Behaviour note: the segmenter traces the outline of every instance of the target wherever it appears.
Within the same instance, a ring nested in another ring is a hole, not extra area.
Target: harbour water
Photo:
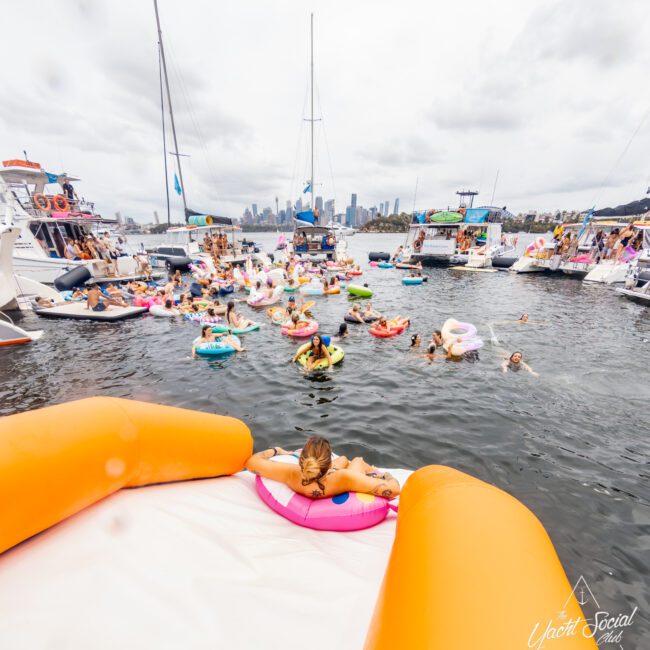
[[[374,339],[364,326],[349,325],[345,361],[330,372],[308,375],[290,361],[297,342],[285,339],[261,310],[256,316],[265,326],[243,338],[248,351],[224,360],[190,359],[190,348],[199,326],[187,322],[146,317],[117,324],[43,320],[29,313],[18,323],[27,329],[46,330],[39,344],[0,350],[0,412],[4,415],[96,394],[121,396],[231,415],[244,419],[252,429],[257,449],[272,444],[295,448],[314,431],[329,438],[339,453],[362,456],[381,466],[413,468],[432,463],[450,465],[506,489],[533,510],[549,532],[572,584],[582,575],[604,611],[627,612],[638,606],[634,624],[626,633],[626,647],[642,647],[650,632],[650,573],[647,542],[650,531],[650,386],[647,375],[650,352],[650,321],[648,309],[620,298],[609,286],[588,284],[569,277],[456,271],[445,268],[425,269],[427,284],[405,288],[400,281],[404,271],[366,267],[369,250],[394,251],[403,235],[357,235],[349,239],[350,253],[363,265],[363,279],[375,291],[374,306],[387,315],[405,314],[413,318],[409,333],[390,339]],[[410,333],[420,333],[425,341],[449,316],[476,324],[485,343],[476,362],[430,361],[409,349]],[[323,333],[334,334],[350,304],[345,294],[317,299],[312,311]],[[523,372],[502,374],[500,365],[505,354],[520,349],[539,377]],[[271,234],[251,234],[267,251],[272,250],[277,236]],[[526,311],[533,323],[489,325],[496,321],[513,321]],[[238,307],[247,317],[256,312],[243,303]]]

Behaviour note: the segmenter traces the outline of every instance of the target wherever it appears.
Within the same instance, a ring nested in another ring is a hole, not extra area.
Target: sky
[[[480,191],[476,206],[493,203],[511,211],[603,208],[641,198],[650,184],[650,86],[650,21],[643,0],[466,0],[459,2],[356,0],[240,0],[236,3],[211,0],[159,1],[175,116],[188,206],[199,211],[237,217],[254,202],[261,208],[299,199],[309,174],[309,20],[314,12],[316,99],[315,143],[316,194],[335,199],[337,212],[344,211],[352,192],[358,193],[358,204],[368,208],[399,196],[402,210],[457,207],[455,192],[463,187]],[[77,192],[93,202],[104,217],[119,212],[143,222],[151,222],[154,210],[166,219],[165,184],[157,41],[153,0],[33,0],[9,3],[3,8],[3,67],[0,118],[1,159],[28,156],[49,171],[78,175]],[[172,221],[182,221],[182,202],[172,191]],[[175,161],[169,156],[169,181],[172,189]]]

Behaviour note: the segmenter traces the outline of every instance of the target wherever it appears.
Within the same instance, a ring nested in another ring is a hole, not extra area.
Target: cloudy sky
[[[403,210],[412,210],[417,179],[416,208],[455,206],[455,191],[466,186],[480,191],[479,203],[490,203],[497,169],[500,173],[494,201],[512,210],[603,207],[641,198],[650,181],[650,91],[646,80],[650,64],[650,22],[644,0],[510,0],[442,2],[364,0],[276,1],[159,0],[180,147],[188,202],[195,209],[237,217],[254,202],[263,207],[298,199],[308,174],[308,151],[309,13],[315,12],[317,95],[316,162],[317,193],[337,200],[337,211],[343,211],[354,191],[365,208],[399,196]],[[28,155],[52,172],[66,171],[82,178],[76,189],[108,216],[116,211],[149,222],[154,210],[165,213],[157,40],[152,0],[33,0],[5,4],[2,37],[5,62],[0,107],[0,140],[3,159]],[[180,200],[173,199],[171,217],[181,220]]]

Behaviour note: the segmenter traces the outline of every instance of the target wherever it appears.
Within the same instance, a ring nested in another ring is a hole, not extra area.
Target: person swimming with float
[[[232,300],[227,303],[226,320],[227,324],[232,328],[244,329],[252,325],[253,321],[249,320],[238,314],[235,310],[235,304]]]
[[[363,313],[363,317],[366,322],[370,322],[371,321],[376,320],[382,317],[382,314],[378,312],[372,307],[372,303],[368,302],[365,306]]]
[[[509,358],[505,359],[501,365],[502,372],[507,374],[508,370],[517,371],[522,369],[527,371],[534,376],[538,377],[539,375],[527,364],[523,360],[523,355],[521,351],[516,351],[511,354]]]
[[[297,330],[307,326],[309,323],[309,321],[301,320],[301,315],[298,311],[293,311],[290,316],[290,319],[283,324],[282,327],[288,330]]]
[[[307,352],[308,357],[305,368],[308,371],[312,370],[316,364],[322,360],[326,360],[327,362],[328,368],[332,369],[332,360],[329,351],[322,338],[319,334],[314,334],[311,338],[309,343],[299,347],[291,362],[296,362],[299,357]]]
[[[347,311],[346,316],[347,317],[356,321],[360,323],[366,323],[360,309],[359,305],[355,303],[350,310]]]
[[[343,455],[333,460],[331,446],[328,440],[319,436],[312,436],[307,440],[300,453],[298,465],[276,462],[270,459],[277,455],[288,455],[292,453],[276,447],[254,454],[246,461],[245,468],[249,471],[265,478],[283,483],[295,492],[314,499],[326,498],[349,492],[369,494],[389,499],[399,496],[401,488],[399,482],[388,472],[384,472],[366,462],[360,457],[349,460]]]
[[[198,346],[202,344],[215,342],[218,338],[221,342],[230,346],[237,352],[245,351],[245,348],[241,346],[237,338],[233,336],[231,331],[216,333],[212,332],[212,324],[206,324],[201,326],[201,336],[194,341],[192,349],[192,358],[196,358],[196,350]]]

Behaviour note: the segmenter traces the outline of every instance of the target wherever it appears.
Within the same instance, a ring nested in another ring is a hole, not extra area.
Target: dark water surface
[[[236,416],[249,423],[259,448],[272,444],[295,448],[312,431],[328,437],[340,453],[363,455],[375,464],[413,468],[430,463],[448,464],[499,486],[516,496],[536,513],[551,536],[572,584],[583,575],[603,610],[628,613],[638,605],[634,625],[625,632],[623,648],[650,647],[650,470],[649,466],[650,402],[650,310],[618,297],[611,287],[587,284],[567,277],[427,269],[428,284],[406,288],[399,282],[405,271],[367,268],[368,250],[394,250],[403,236],[358,235],[350,239],[350,249],[365,270],[363,278],[375,292],[374,306],[388,315],[407,314],[414,320],[410,333],[419,332],[426,338],[450,316],[476,324],[486,344],[477,363],[429,361],[409,351],[409,334],[383,340],[372,338],[365,327],[351,325],[344,363],[331,372],[308,376],[289,361],[297,344],[281,335],[261,310],[257,317],[265,324],[261,331],[244,336],[248,351],[223,361],[190,358],[191,340],[199,333],[197,324],[150,317],[114,324],[43,320],[30,313],[19,324],[47,332],[38,344],[0,350],[0,411],[3,415],[96,394],[127,397]],[[335,333],[350,302],[343,294],[317,299],[313,312],[324,333]],[[503,374],[499,366],[505,352],[520,349],[540,377],[523,372]],[[487,323],[518,318],[524,311],[541,324],[493,326],[496,343]],[[276,236],[252,235],[271,251]],[[239,309],[247,316],[255,312],[243,303]]]

